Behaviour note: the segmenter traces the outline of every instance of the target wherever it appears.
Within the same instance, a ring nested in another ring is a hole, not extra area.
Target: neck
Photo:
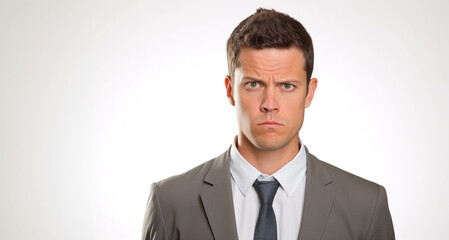
[[[253,166],[261,172],[265,174],[271,175],[280,169],[294,158],[300,149],[300,145],[298,141],[298,134],[294,137],[284,146],[278,149],[272,150],[265,150],[257,147],[252,144],[246,137],[241,134],[239,134],[236,145],[238,149],[240,154]]]

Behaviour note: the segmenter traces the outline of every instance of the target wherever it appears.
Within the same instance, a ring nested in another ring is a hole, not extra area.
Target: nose
[[[279,111],[279,106],[276,95],[276,91],[275,91],[274,87],[269,87],[265,90],[264,97],[264,98],[260,107],[260,110],[263,112],[270,112],[274,111],[275,112]]]

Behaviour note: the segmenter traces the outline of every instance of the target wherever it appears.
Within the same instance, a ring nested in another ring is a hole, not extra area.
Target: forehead
[[[240,65],[237,69],[246,75],[254,75],[252,74],[261,75],[296,75],[294,76],[305,75],[304,66],[305,61],[303,51],[296,47],[292,47],[284,49],[272,48],[259,49],[249,48],[241,48],[240,55]]]

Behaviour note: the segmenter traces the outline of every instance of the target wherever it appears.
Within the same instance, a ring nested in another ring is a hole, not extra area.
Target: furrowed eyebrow
[[[277,84],[299,84],[300,82],[300,81],[292,79],[288,79],[284,80],[276,81]],[[265,80],[251,77],[243,77],[243,80],[245,81],[264,82],[265,82]]]
[[[278,83],[292,84],[296,84],[296,85],[300,83],[301,82],[297,80],[287,79],[288,80],[281,81]]]
[[[259,82],[263,82],[263,80],[261,79],[259,79],[251,77],[243,77],[243,80],[246,81],[252,81]]]

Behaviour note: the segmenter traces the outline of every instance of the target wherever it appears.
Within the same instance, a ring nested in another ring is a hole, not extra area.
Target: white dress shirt
[[[306,179],[306,155],[304,147],[301,145],[300,150],[294,158],[284,166],[272,175],[263,174],[242,157],[237,148],[234,141],[231,148],[231,157],[230,170],[232,178],[232,190],[238,237],[243,240],[252,240],[254,237],[254,233],[259,211],[260,205],[257,193],[252,185],[257,178],[260,181],[273,181],[275,178],[280,184],[273,202],[273,207],[276,218],[278,240],[297,240],[300,228],[303,209],[304,196]]]

